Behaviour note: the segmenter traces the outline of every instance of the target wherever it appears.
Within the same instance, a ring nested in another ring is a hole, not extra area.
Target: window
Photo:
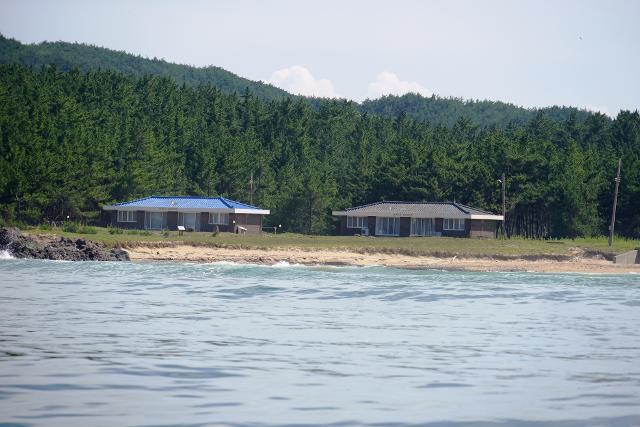
[[[209,219],[208,223],[211,224],[224,225],[228,225],[229,223],[229,214],[227,213],[210,212],[209,215]]]
[[[465,219],[444,218],[443,223],[443,230],[447,230],[464,231],[465,229]]]
[[[198,218],[199,216],[195,213],[178,213],[178,225],[182,225],[187,230],[199,231],[199,223]]]
[[[159,212],[161,211],[151,212],[147,211],[145,214],[145,228],[148,229],[158,230],[162,230],[166,228],[166,212]]]
[[[117,211],[117,221],[120,222],[136,222],[136,220],[135,216],[136,211]]]
[[[376,217],[376,235],[399,236],[399,218],[387,217]]]
[[[367,228],[368,224],[367,217],[359,217],[347,216],[347,228]]]
[[[434,218],[411,218],[411,227],[410,234],[413,236],[430,236],[434,235],[435,229],[434,222]]]

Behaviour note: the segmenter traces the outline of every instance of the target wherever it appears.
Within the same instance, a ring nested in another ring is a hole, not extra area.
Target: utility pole
[[[620,179],[621,159],[618,160],[617,172],[615,180],[615,188],[613,205],[612,212],[611,223],[609,229],[609,234],[608,245],[612,247],[614,232],[615,220],[617,201]]]
[[[253,191],[254,191],[253,187],[254,183],[253,178],[253,172],[251,172],[250,183],[250,205],[253,205]]]
[[[506,237],[506,228],[505,224],[506,220],[506,180],[505,173],[503,172],[500,180],[501,184],[502,202],[502,212],[503,220],[501,225],[502,229],[503,237]]]

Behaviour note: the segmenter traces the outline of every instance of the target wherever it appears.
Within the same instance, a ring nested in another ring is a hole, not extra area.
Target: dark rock
[[[19,239],[22,234],[17,228],[0,228],[0,247],[6,247],[13,242]]]
[[[18,229],[12,228],[0,228],[0,249],[7,250],[17,258],[30,258],[59,260],[82,261],[90,260],[97,261],[129,261],[129,257],[127,252],[121,249],[107,249],[102,244],[81,238],[75,240],[63,237],[56,239],[54,237],[40,236],[35,237],[23,234]]]
[[[125,250],[118,248],[111,250],[111,253],[114,258],[114,260],[119,261],[130,261],[129,255],[128,254]]]

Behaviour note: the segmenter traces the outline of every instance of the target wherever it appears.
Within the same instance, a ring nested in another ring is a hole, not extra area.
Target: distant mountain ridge
[[[389,95],[373,100],[366,100],[360,104],[359,111],[387,117],[395,117],[402,113],[416,120],[449,126],[453,125],[460,117],[466,117],[478,124],[489,126],[494,125],[504,127],[508,125],[522,126],[530,121],[540,112],[544,113],[551,120],[560,122],[568,120],[573,114],[576,121],[582,122],[594,113],[586,110],[573,107],[561,106],[528,109],[500,101],[478,100],[466,100],[451,97],[447,98],[437,96],[425,97],[419,94],[410,93],[400,96]]]
[[[247,89],[260,100],[266,102],[284,99],[306,99],[313,107],[317,107],[325,101],[319,98],[298,96],[291,94],[284,90],[263,82],[251,81],[217,66],[199,67],[171,63],[161,59],[150,59],[120,51],[85,44],[61,42],[44,42],[37,44],[26,44],[0,35],[0,63],[10,64],[16,63],[37,68],[53,64],[63,71],[69,71],[76,68],[83,72],[93,69],[107,69],[139,77],[147,74],[170,77],[178,83],[190,86],[211,85],[228,94],[242,95]],[[425,121],[435,124],[451,126],[462,117],[466,117],[476,124],[482,126],[496,126],[505,127],[510,124],[520,126],[531,120],[538,112],[542,112],[554,121],[565,121],[573,116],[576,121],[582,122],[593,113],[573,107],[550,107],[529,109],[498,101],[466,101],[460,98],[426,97],[411,93],[400,96],[389,95],[375,100],[367,100],[357,105],[359,112],[388,117],[396,117],[403,113],[418,121]]]
[[[83,72],[93,69],[99,68],[112,70],[140,77],[146,74],[165,76],[170,77],[180,84],[184,83],[188,86],[197,86],[203,84],[211,84],[226,93],[242,94],[247,88],[256,96],[265,102],[294,96],[279,88],[262,82],[253,81],[242,77],[216,66],[198,67],[177,64],[168,62],[162,59],[150,59],[120,51],[85,44],[61,42],[44,42],[37,44],[23,44],[18,41],[4,37],[0,33],[0,63],[19,63],[23,65],[37,67],[54,64],[62,71],[68,71],[77,68]]]

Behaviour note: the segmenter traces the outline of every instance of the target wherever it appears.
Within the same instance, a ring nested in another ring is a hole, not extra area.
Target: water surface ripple
[[[513,273],[483,273],[403,270],[378,267],[358,268],[152,263],[80,263],[21,260],[0,260],[0,426],[148,426],[271,425],[480,426],[640,426],[640,276],[604,276]]]

